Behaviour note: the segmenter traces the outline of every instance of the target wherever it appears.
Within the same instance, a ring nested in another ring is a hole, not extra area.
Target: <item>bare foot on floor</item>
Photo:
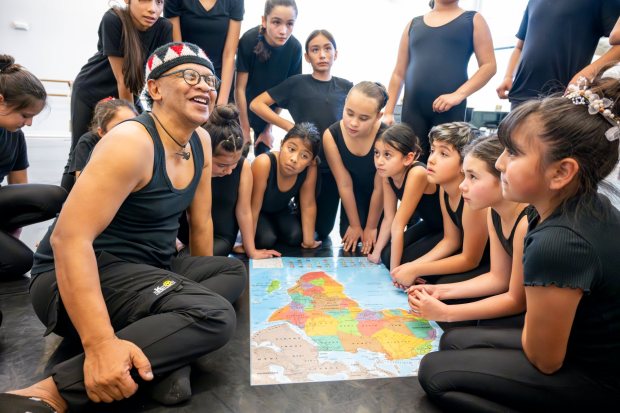
[[[6,392],[8,393],[22,396],[39,398],[53,408],[59,413],[63,413],[67,411],[68,407],[66,403],[59,393],[55,383],[51,377],[50,377],[27,388]]]

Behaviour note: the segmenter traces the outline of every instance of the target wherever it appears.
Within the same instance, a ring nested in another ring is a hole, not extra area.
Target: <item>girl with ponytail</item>
[[[160,17],[164,4],[164,0],[125,0],[126,7],[114,6],[103,15],[98,31],[99,38],[96,52],[81,69],[72,87],[71,108],[71,129],[72,135],[71,150],[75,147],[79,138],[88,131],[96,104],[101,100],[109,96],[135,102],[144,84],[144,68],[146,59],[157,47],[172,41],[172,26],[168,20]]]

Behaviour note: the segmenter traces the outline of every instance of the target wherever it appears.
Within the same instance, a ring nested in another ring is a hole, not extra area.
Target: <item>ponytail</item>
[[[122,69],[125,86],[130,90],[133,95],[139,95],[144,85],[144,52],[138,30],[135,26],[129,11],[129,7],[121,8],[115,6],[111,8],[121,21],[122,25],[122,42],[123,60]]]

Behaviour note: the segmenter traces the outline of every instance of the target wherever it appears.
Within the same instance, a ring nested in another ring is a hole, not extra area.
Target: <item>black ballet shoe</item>
[[[149,391],[151,398],[163,405],[169,406],[178,404],[188,400],[192,397],[190,378],[191,370],[191,366],[188,365],[172,372],[155,383],[152,384]]]
[[[57,413],[55,409],[41,399],[34,397],[30,397],[6,393],[2,393],[0,396],[0,412],[5,413]]]

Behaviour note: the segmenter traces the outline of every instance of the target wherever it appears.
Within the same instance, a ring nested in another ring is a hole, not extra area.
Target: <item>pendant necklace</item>
[[[174,152],[176,153],[174,154],[179,156],[185,160],[189,160],[191,155],[191,153],[190,152],[185,150],[187,146],[187,142],[185,145],[181,145],[170,133],[164,126],[158,118],[153,112],[149,112],[157,122],[166,133],[181,149],[179,152]]]

